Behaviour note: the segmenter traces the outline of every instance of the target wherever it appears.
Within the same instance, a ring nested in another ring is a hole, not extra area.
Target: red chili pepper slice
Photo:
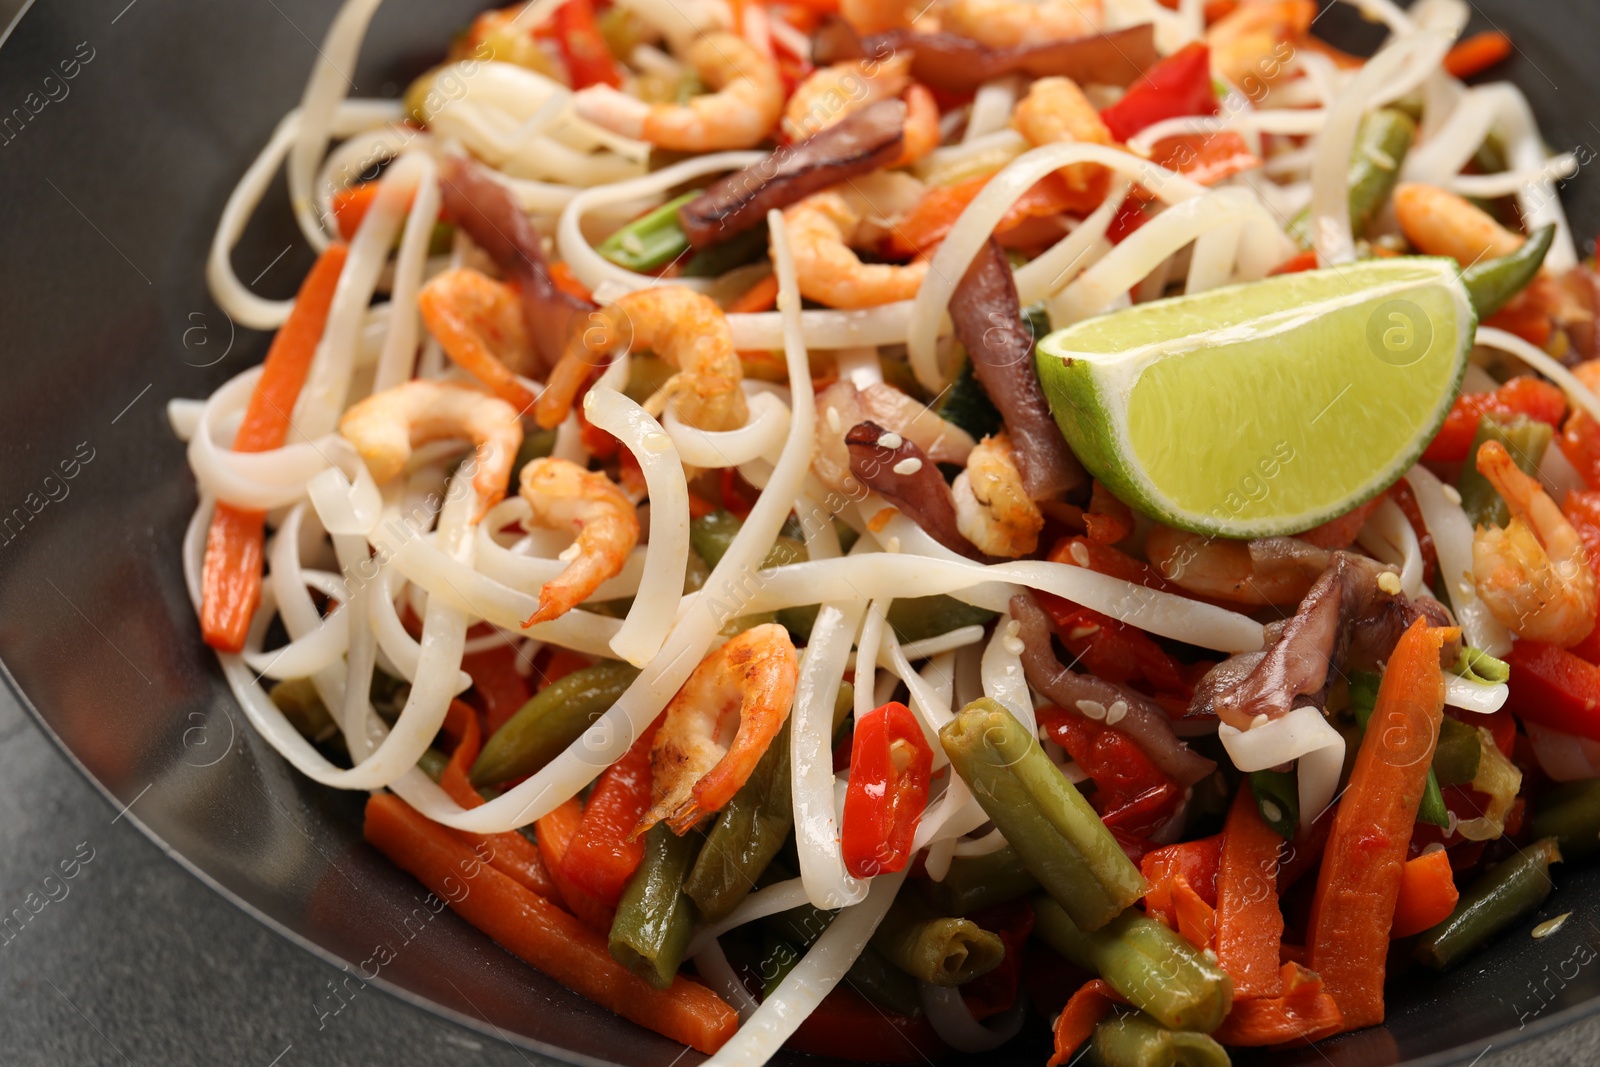
[[[1194,42],[1155,65],[1116,103],[1101,112],[1101,116],[1116,141],[1123,142],[1144,129],[1166,119],[1184,116],[1216,114],[1218,103],[1212,79],[1208,47],[1201,42]]]
[[[599,31],[592,0],[568,0],[555,13],[553,23],[573,87],[579,89],[598,84],[620,87],[622,80],[615,61]]]
[[[933,754],[913,713],[902,703],[890,702],[857,719],[854,729],[850,779],[843,812],[841,846],[847,870],[855,877],[863,878],[902,870],[909,860],[915,829],[928,796]]]
[[[1053,740],[1065,748],[1079,767],[1094,781],[1097,788],[1090,800],[1108,827],[1135,836],[1148,835],[1169,818],[1183,795],[1174,780],[1161,771],[1128,735],[1110,726],[1053,707],[1040,710],[1039,719]]]
[[[1561,648],[1532,640],[1517,641],[1506,658],[1512,668],[1506,709],[1527,721],[1594,740],[1600,740],[1600,668]]]
[[[1554,386],[1525,375],[1512,378],[1491,393],[1467,393],[1458,398],[1441,429],[1424,453],[1424,460],[1443,462],[1464,461],[1483,414],[1505,415],[1522,414],[1559,428],[1567,407],[1564,394]]]

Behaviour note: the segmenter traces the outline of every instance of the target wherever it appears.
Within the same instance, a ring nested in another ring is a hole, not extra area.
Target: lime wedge
[[[1446,416],[1460,385],[1477,320],[1453,260],[1407,257],[1368,261],[1141,304],[1054,332],[1039,343],[1036,360],[1043,388],[1059,426],[1085,466],[1123,500],[1161,522],[1196,532],[1234,539],[1298,533],[1342,514],[1391,485],[1415,462]]]

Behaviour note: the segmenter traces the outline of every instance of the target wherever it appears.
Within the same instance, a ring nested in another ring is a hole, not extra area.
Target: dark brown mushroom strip
[[[974,375],[1003,417],[1023,485],[1033,500],[1047,500],[1078,492],[1090,484],[1088,476],[1063,437],[1044,396],[1033,362],[1034,336],[1023,320],[1013,274],[1004,250],[992,236],[984,244],[953,293],[948,305],[956,337],[969,353]]]
[[[952,494],[937,467],[915,443],[871,421],[864,421],[850,428],[844,439],[849,449],[852,474],[864,484],[882,495],[916,522],[942,545],[954,552],[975,559],[983,558],[958,530]]]
[[[481,173],[475,165],[458,157],[448,161],[440,179],[443,209],[521,290],[527,332],[543,365],[536,371],[541,377],[559,362],[575,316],[585,315],[598,306],[562,290],[552,281],[540,237],[506,188]]]
[[[698,249],[724,241],[765,222],[767,211],[786,207],[820,190],[887,165],[902,155],[907,105],[898,99],[880,101],[827,127],[804,140],[779,148],[766,158],[707,187],[702,194],[679,209],[679,222],[691,245]]]
[[[1079,702],[1091,702],[1109,710],[1119,702],[1127,708],[1126,714],[1112,725],[1132,738],[1161,770],[1184,786],[1194,785],[1215,770],[1215,763],[1192,750],[1176,736],[1165,710],[1143,695],[1092,675],[1075,673],[1061,664],[1053,649],[1051,621],[1030,594],[1018,594],[1010,600],[1010,613],[1019,625],[1018,636],[1023,643],[1022,662],[1028,684],[1070,714],[1083,715]]]
[[[1128,87],[1158,60],[1153,24],[1143,24],[1103,34],[995,49],[950,32],[918,33],[908,30],[894,30],[862,37],[842,19],[832,17],[819,28],[813,42],[813,60],[819,67],[845,60],[873,57],[882,60],[896,54],[911,54],[911,78],[942,90],[957,93],[971,92],[985,82],[1011,74],[1026,74],[1034,77],[1065,76],[1079,83]]]

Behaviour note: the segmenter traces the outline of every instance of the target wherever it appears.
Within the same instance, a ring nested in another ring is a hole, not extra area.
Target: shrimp
[[[1502,444],[1489,440],[1477,451],[1477,467],[1508,504],[1512,517],[1506,528],[1478,526],[1473,540],[1473,568],[1477,593],[1496,619],[1522,637],[1569,648],[1588,636],[1595,624],[1597,601],[1596,579],[1587,562],[1584,547],[1576,531],[1537,480],[1518,469]]]
[[[919,83],[913,83],[904,94],[907,112],[904,130],[904,147],[901,157],[893,163],[891,167],[905,167],[923,159],[933,152],[941,144],[940,112],[930,89]]]
[[[722,310],[708,297],[681,286],[664,285],[627,293],[593,317],[593,326],[573,338],[536,406],[536,421],[549,429],[565,418],[594,365],[597,353],[622,347],[635,351],[649,350],[678,371],[644,406],[651,414],[658,415],[670,399],[678,415],[691,426],[714,431],[737,429],[746,423],[749,411],[741,385],[744,370],[734,346],[730,327]]]
[[[802,140],[875,103],[900,96],[910,83],[909,71],[911,60],[910,54],[896,53],[881,61],[871,58],[848,60],[815,70],[795,90],[785,107],[782,128],[792,141]]]
[[[981,551],[992,556],[1019,558],[1035,551],[1045,518],[1024,488],[1012,452],[1012,444],[1006,433],[1002,431],[979,442],[970,454],[966,468],[954,481],[952,486],[958,530]]]
[[[1001,48],[1074,38],[1095,32],[1102,20],[1102,0],[947,0],[941,10],[943,28],[993,48]]]
[[[793,700],[798,672],[797,653],[785,627],[768,623],[744,631],[705,658],[668,705],[652,746],[652,806],[634,831],[635,837],[663,819],[681,836],[702,818],[723,808],[741,788],[785,722]]]
[[[1489,214],[1458,195],[1437,187],[1418,183],[1404,183],[1394,191],[1394,204],[1397,218],[1408,241],[1425,254],[1452,257],[1463,266],[1469,266],[1481,260],[1506,255],[1518,249],[1526,239],[1505,228]]]
[[[517,3],[504,8],[488,10],[476,17],[466,32],[461,34],[453,43],[448,56],[450,62],[469,60],[507,62],[530,69],[554,78],[560,78],[558,67],[534,36],[535,20],[526,14],[529,3]]]
[[[466,437],[477,446],[473,485],[480,501],[479,517],[503,498],[523,435],[518,413],[511,405],[472,386],[416,379],[369,396],[345,411],[338,430],[356,449],[379,484],[400,475],[415,446],[438,440]]]
[[[559,617],[593,594],[600,584],[619,573],[639,538],[640,528],[634,504],[605,474],[587,470],[570,461],[554,458],[540,458],[524,465],[520,478],[520,496],[531,506],[531,522],[546,529],[576,528],[575,554],[562,572],[539,589],[539,608],[522,624],[524,628]]]
[[[1055,143],[1086,143],[1112,145],[1113,138],[1109,129],[1077,83],[1066,77],[1045,77],[1034,82],[1025,98],[1016,106],[1011,123],[1034,147]],[[1059,173],[1073,192],[1086,192],[1105,182],[1107,170],[1098,164],[1080,163],[1061,168]]]
[[[1159,525],[1149,532],[1144,546],[1147,559],[1161,577],[1189,592],[1206,598],[1251,606],[1299,604],[1328,565],[1328,552],[1289,538],[1275,538],[1252,542],[1220,540]]]
[[[863,308],[914,298],[929,268],[926,260],[906,265],[862,263],[851,245],[860,238],[866,205],[837,188],[812,195],[784,211],[801,295],[835,308]]]
[[[839,11],[842,18],[859,34],[866,35],[892,30],[909,28],[912,23],[910,5],[904,0],[840,0]]]
[[[526,329],[521,300],[514,289],[473,269],[452,269],[441,274],[419,290],[417,301],[424,323],[449,357],[459,366],[489,387],[494,394],[521,412],[531,409],[536,397],[517,377],[518,370],[529,370],[535,356]]]
[[[703,80],[718,91],[693,98],[686,104],[645,102],[601,84],[578,91],[572,98],[575,111],[580,117],[613,131],[670,150],[701,152],[752,147],[766,138],[783,110],[785,91],[776,66],[741,37],[719,30],[696,39],[689,49],[688,60]]]
[[[1295,54],[1295,42],[1306,38],[1319,6],[1312,0],[1264,0],[1243,4],[1207,29],[1206,41],[1211,53],[1212,70],[1249,94],[1259,92],[1262,83],[1270,83],[1287,71]]]

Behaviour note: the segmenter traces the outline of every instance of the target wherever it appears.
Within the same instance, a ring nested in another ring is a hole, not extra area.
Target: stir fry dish
[[[263,363],[168,411],[199,488],[182,555],[200,632],[259,737],[318,784],[367,792],[364,839],[508,952],[621,1017],[727,1065],[760,1065],[786,1049],[868,1062],[925,1062],[1053,1030],[1050,1064],[1227,1064],[1230,1049],[1305,1044],[1384,1022],[1387,987],[1456,965],[1494,938],[1527,937],[1560,869],[1600,850],[1600,273],[1580,256],[1557,192],[1578,161],[1547,150],[1524,95],[1491,69],[1514,49],[1499,33],[1468,35],[1464,0],[1354,1],[1388,36],[1369,58],[1318,40],[1314,0],[536,0],[478,14],[398,99],[350,99],[347,79],[380,0],[345,0],[303,92],[226,202],[206,269],[214,300],[236,323],[274,334]],[[265,300],[238,280],[232,252],[279,170],[314,260],[292,300]]]

